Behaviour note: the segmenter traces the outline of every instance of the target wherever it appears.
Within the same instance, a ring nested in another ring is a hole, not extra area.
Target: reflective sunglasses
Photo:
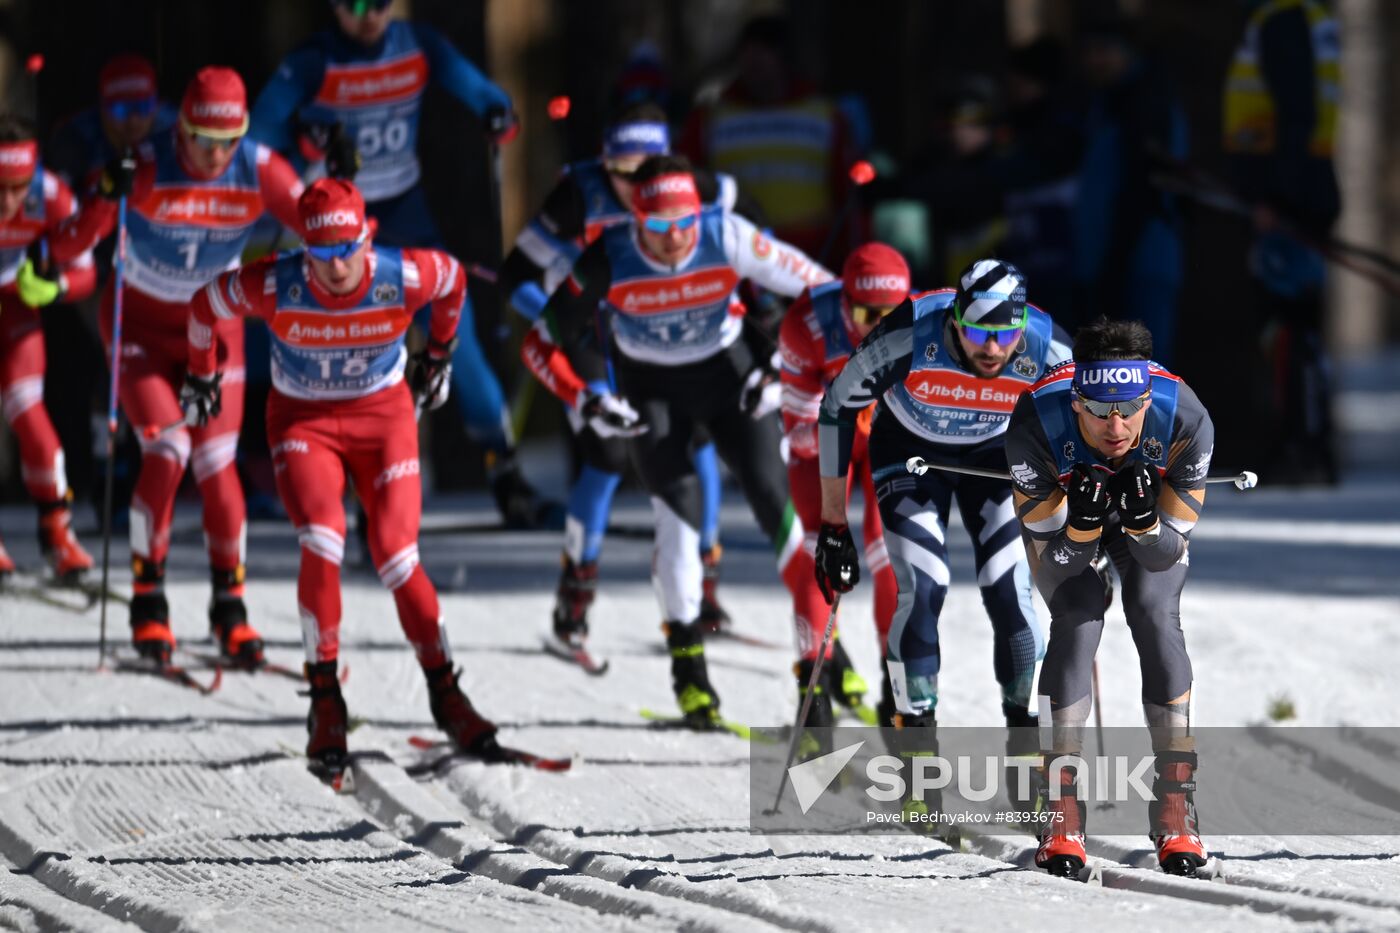
[[[895,306],[882,307],[876,306],[870,306],[851,304],[850,309],[851,317],[854,322],[861,325],[874,324],[893,311]]]
[[[673,227],[681,232],[691,229],[699,221],[700,213],[693,213],[681,217],[673,218],[664,218],[653,216],[643,217],[642,224],[648,231],[659,234],[668,234]]]
[[[1150,391],[1130,400],[1098,401],[1087,398],[1076,389],[1075,395],[1084,409],[1088,413],[1101,420],[1108,420],[1112,413],[1117,412],[1122,419],[1127,420],[1137,414],[1149,402],[1151,395]]]
[[[961,314],[961,308],[956,308],[955,321],[969,340],[980,346],[993,338],[999,346],[1011,346],[1019,340],[1028,322],[1028,312],[1023,310],[1021,320],[1016,323],[1004,325],[979,325],[964,321]]]
[[[351,241],[322,245],[306,244],[305,249],[314,258],[323,262],[329,262],[335,259],[347,259],[356,252],[365,241],[365,237],[363,235]]]
[[[123,121],[132,116],[143,117],[149,116],[155,111],[156,101],[152,97],[138,100],[121,100],[112,102],[104,107],[105,112],[115,121]]]
[[[242,139],[242,135],[230,137],[213,136],[190,130],[186,130],[186,135],[191,139],[202,149],[206,151],[213,151],[217,149],[230,149],[236,147]]]

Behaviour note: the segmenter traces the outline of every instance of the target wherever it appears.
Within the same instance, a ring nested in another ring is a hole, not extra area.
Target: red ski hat
[[[249,124],[245,86],[237,72],[230,68],[210,65],[200,70],[187,87],[181,105],[181,121],[186,129],[210,137],[230,139],[245,135]]]
[[[140,55],[127,54],[112,58],[103,67],[99,76],[99,91],[101,104],[105,106],[121,101],[141,101],[155,98],[157,93],[155,70],[149,61]]]
[[[910,290],[910,273],[906,261],[898,251],[883,243],[871,242],[861,246],[851,253],[844,264],[842,276],[844,294],[852,305],[889,308],[899,304],[907,298]]]
[[[36,140],[28,139],[19,141],[0,143],[0,181],[12,184],[28,181],[33,177],[38,165],[38,145]]]
[[[353,241],[367,231],[364,202],[361,194],[353,183],[343,179],[322,178],[309,185],[298,200],[298,211],[304,240],[307,244],[320,245]]]
[[[640,215],[694,213],[701,211],[701,201],[693,175],[688,172],[671,172],[656,177],[636,186],[633,195],[633,208]]]

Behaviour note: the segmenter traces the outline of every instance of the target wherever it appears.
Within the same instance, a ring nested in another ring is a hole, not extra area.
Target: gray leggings
[[[1189,568],[1183,560],[1162,572],[1148,572],[1132,558],[1125,534],[1116,522],[1105,528],[1102,547],[1110,557],[1121,581],[1121,597],[1129,628],[1138,652],[1142,683],[1142,700],[1151,724],[1171,724],[1160,718],[1170,712],[1184,718],[1186,710],[1171,702],[1188,693],[1192,683],[1192,669],[1180,623],[1179,601]],[[1092,684],[1092,663],[1103,631],[1104,587],[1100,576],[1090,567],[1062,583],[1052,592],[1041,591],[1051,611],[1050,635],[1039,679],[1039,696],[1048,699],[1055,722],[1083,722],[1089,713]],[[1033,571],[1037,568],[1036,550],[1028,536],[1024,536]]]

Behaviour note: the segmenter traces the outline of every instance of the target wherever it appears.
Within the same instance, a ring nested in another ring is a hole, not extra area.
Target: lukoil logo
[[[908,799],[924,801],[928,792],[954,788],[963,800],[979,803],[994,800],[1009,772],[1015,773],[1007,789],[1014,799],[1026,799],[1031,793],[1031,773],[1038,768],[1035,759],[1021,756],[917,755],[908,758],[877,754],[864,763],[864,776],[867,782],[862,792],[872,800],[887,803]],[[1151,756],[1096,756],[1058,755],[1050,761],[1046,783],[1049,800],[1060,800],[1063,774],[1067,770],[1081,777],[1080,800],[1151,801],[1156,799],[1148,785],[1155,759]],[[864,745],[864,740],[788,768],[788,776],[803,814],[807,814]]]
[[[221,102],[196,102],[191,105],[191,116],[198,118],[204,117],[227,118],[241,118],[244,113],[244,106],[242,102],[225,101]]]
[[[1144,384],[1145,380],[1142,369],[1125,367],[1113,368],[1085,368],[1081,374],[1081,383],[1085,385],[1110,384]]]
[[[338,209],[333,211],[320,213],[307,219],[305,226],[308,231],[332,227],[359,225],[359,219],[355,211],[346,209]]]
[[[910,286],[907,279],[898,275],[870,275],[870,276],[857,276],[854,286],[858,291],[890,291],[907,292]]]

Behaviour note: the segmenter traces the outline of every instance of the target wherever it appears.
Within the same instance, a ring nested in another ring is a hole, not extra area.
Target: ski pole
[[[112,528],[113,494],[118,423],[118,390],[121,355],[124,271],[127,217],[127,196],[121,196],[118,205],[117,241],[114,256],[114,295],[108,407],[107,416],[106,470],[104,484],[103,517],[102,577],[100,599],[99,669],[105,668],[106,640]]]
[[[908,472],[921,476],[931,469],[944,472],[1010,481],[1013,477],[1007,472],[981,468],[956,466],[944,464],[930,463],[917,455],[908,459],[905,465]],[[1237,489],[1246,490],[1257,487],[1258,476],[1254,471],[1245,470],[1238,474],[1226,476],[1210,476],[1205,479],[1205,484],[1233,484]]]
[[[848,176],[853,183],[847,194],[840,211],[816,259],[818,265],[824,266],[859,198],[859,189],[876,178],[876,170],[870,162],[865,160],[858,160],[849,169]]]
[[[802,727],[807,718],[833,631],[839,605],[841,593],[833,593],[832,605],[826,624],[823,637],[809,677],[804,698],[799,710],[793,734],[782,771],[779,787],[770,814],[780,813],[780,805],[787,784],[788,770],[792,765],[802,733]]]

